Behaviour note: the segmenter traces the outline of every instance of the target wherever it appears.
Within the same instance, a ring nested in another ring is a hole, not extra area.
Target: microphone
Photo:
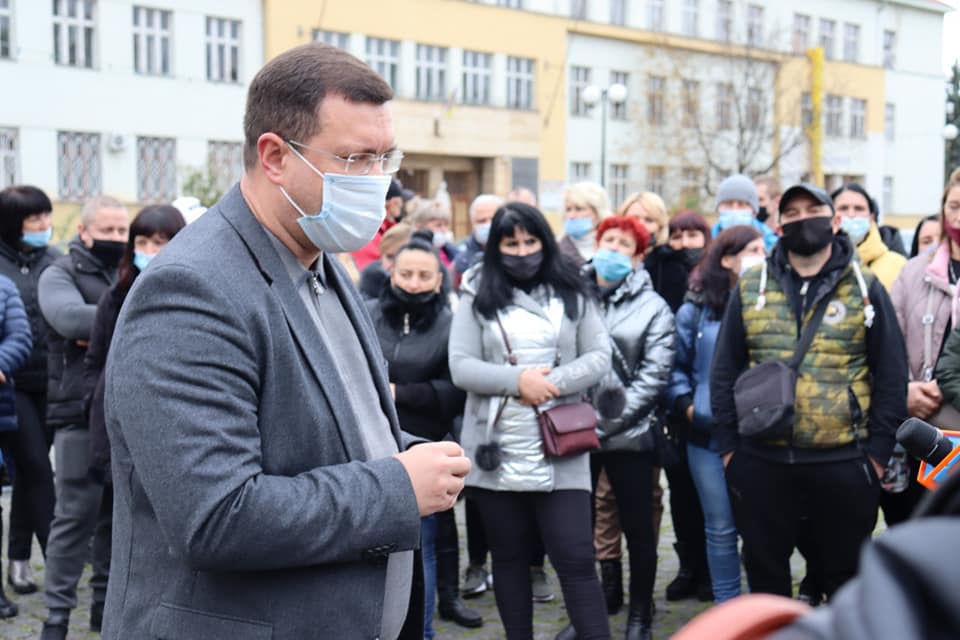
[[[896,435],[896,440],[909,454],[922,461],[917,477],[918,483],[933,491],[953,473],[955,465],[960,458],[960,431],[944,431],[918,418],[909,418],[899,426]]]

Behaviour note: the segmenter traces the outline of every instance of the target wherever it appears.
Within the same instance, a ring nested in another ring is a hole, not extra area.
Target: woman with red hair
[[[600,416],[598,432],[602,449],[591,455],[591,468],[594,487],[601,470],[605,470],[617,502],[620,521],[627,540],[630,561],[629,610],[626,639],[635,640],[650,638],[652,619],[652,596],[657,562],[653,523],[652,483],[654,460],[654,444],[651,426],[655,421],[657,401],[668,382],[674,358],[674,318],[666,302],[655,291],[650,277],[643,266],[643,256],[649,241],[648,230],[635,218],[619,216],[605,219],[597,228],[595,257],[584,269],[595,285],[612,349],[612,368],[590,394]]]

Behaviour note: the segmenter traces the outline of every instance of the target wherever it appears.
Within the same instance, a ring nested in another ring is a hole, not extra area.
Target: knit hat
[[[758,194],[753,181],[749,178],[741,174],[735,174],[728,177],[721,182],[718,188],[716,198],[717,206],[724,202],[733,201],[742,201],[750,204],[755,216],[759,210]]]

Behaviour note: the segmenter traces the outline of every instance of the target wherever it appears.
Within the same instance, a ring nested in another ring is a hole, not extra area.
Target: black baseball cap
[[[789,202],[797,196],[802,195],[812,198],[815,201],[830,207],[831,211],[835,213],[833,202],[827,192],[823,189],[810,183],[800,183],[789,188],[781,195],[779,203],[779,212],[783,212]]]

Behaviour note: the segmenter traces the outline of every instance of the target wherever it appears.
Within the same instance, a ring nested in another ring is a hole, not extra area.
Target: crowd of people
[[[742,566],[750,592],[796,596],[814,606],[828,600],[857,573],[858,550],[874,530],[881,508],[888,526],[907,520],[923,493],[912,461],[895,448],[895,428],[910,415],[944,425],[960,424],[960,337],[956,286],[960,265],[960,178],[950,178],[937,213],[920,221],[908,256],[897,232],[879,224],[877,204],[861,185],[847,184],[831,194],[805,182],[782,191],[775,178],[731,175],[719,185],[712,210],[670,212],[660,195],[641,191],[613,204],[601,184],[569,184],[558,234],[528,189],[477,196],[469,206],[470,234],[455,245],[450,201],[410,193],[393,177],[401,162],[388,127],[390,88],[362,63],[331,47],[310,44],[278,57],[261,71],[249,89],[245,178],[222,201],[190,225],[173,205],[149,205],[132,218],[122,202],[104,195],[87,201],[63,253],[52,245],[52,202],[35,186],[12,186],[0,193],[0,448],[12,486],[6,583],[19,595],[38,590],[28,562],[34,536],[46,560],[44,640],[66,639],[84,562],[93,562],[91,629],[113,638],[154,637],[307,637],[320,619],[334,637],[434,638],[433,613],[469,629],[485,624],[468,600],[492,589],[507,639],[533,638],[533,603],[556,599],[544,560],[555,570],[570,623],[558,639],[610,638],[609,616],[628,604],[626,640],[651,639],[665,472],[680,568],[665,598],[725,602],[741,594]],[[794,595],[789,559],[796,547],[806,560],[806,578]],[[0,618],[18,615],[0,586]],[[328,79],[301,96],[303,74]],[[459,532],[453,505],[463,498],[466,530]],[[629,553],[629,578],[624,596],[623,536]],[[459,534],[465,533],[468,558],[461,572]],[[785,385],[793,394],[788,404],[777,403]]]

